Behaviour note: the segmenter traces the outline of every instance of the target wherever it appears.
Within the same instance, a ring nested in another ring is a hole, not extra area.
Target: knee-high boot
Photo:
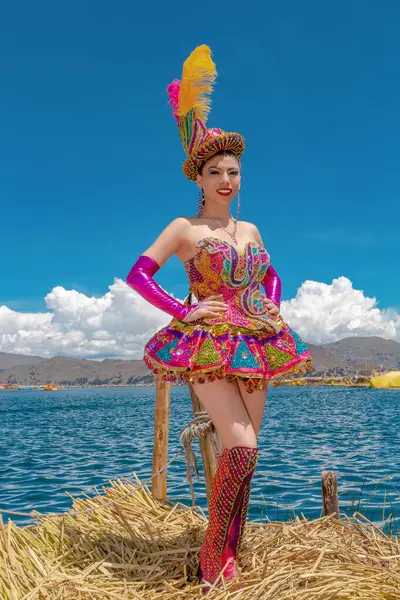
[[[246,476],[241,493],[241,500],[232,522],[231,528],[230,543],[235,549],[236,557],[240,554],[247,518],[251,487],[252,479],[256,467],[257,457],[255,462],[253,471]]]
[[[220,457],[211,492],[209,507],[209,522],[200,552],[199,576],[200,582],[206,581],[211,584],[215,582],[223,571],[224,579],[231,579],[235,574],[235,560],[243,535],[247,514],[251,480],[255,470],[259,449],[245,446],[236,446],[229,449],[225,449]]]

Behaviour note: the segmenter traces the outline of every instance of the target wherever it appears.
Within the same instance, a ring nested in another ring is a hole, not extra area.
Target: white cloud
[[[5,306],[0,306],[0,351],[48,357],[60,354],[68,356],[93,358],[100,357],[142,358],[144,344],[159,329],[170,321],[171,317],[148,303],[120,279],[116,278],[106,294],[99,298],[87,296],[74,290],[66,290],[58,285],[45,297],[46,313],[24,313],[11,310]],[[335,341],[348,336],[362,336],[375,335],[400,341],[400,315],[394,309],[378,310],[376,299],[366,297],[361,290],[355,290],[347,277],[339,277],[328,284],[306,280],[299,289],[295,298],[282,302],[282,314],[286,322],[308,342],[318,344]]]
[[[129,287],[124,281],[116,278],[106,294],[99,298],[87,296],[74,290],[66,290],[60,286],[55,287],[44,299],[48,312],[40,313],[23,313],[12,311],[4,306],[0,307],[0,351],[48,357],[59,354],[75,357],[94,357],[115,356],[129,358],[142,358],[142,350],[145,342],[160,328],[170,321],[171,317],[150,304]]]
[[[327,284],[309,280],[305,281],[299,289],[295,298],[282,302],[281,310],[284,319],[309,343],[320,344],[336,341],[345,337],[354,336],[378,336],[388,339],[392,339],[400,342],[400,314],[393,309],[382,310],[377,307],[377,300],[364,295],[363,291],[354,289],[352,283],[348,278],[342,276],[333,280],[331,284]]]

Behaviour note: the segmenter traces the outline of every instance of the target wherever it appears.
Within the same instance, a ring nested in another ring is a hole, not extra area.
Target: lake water
[[[400,433],[400,390],[389,390],[316,387],[270,387],[259,440],[260,456],[253,482],[249,518],[258,521],[266,519],[286,521],[302,514],[310,520],[322,516],[321,473],[326,468],[338,474],[340,510],[348,514],[354,512],[352,505],[361,502],[361,511],[372,521],[382,527],[382,510],[385,505],[385,519],[392,513],[392,533],[397,533],[400,522]],[[120,476],[131,477],[134,470],[143,482],[152,474],[154,386],[104,389],[65,389],[54,392],[34,391],[0,391],[0,508],[25,512],[35,509],[41,512],[59,511],[70,508],[71,500],[65,492],[77,497],[83,493],[96,494],[94,488]],[[171,392],[170,458],[180,449],[179,432],[191,420],[192,412],[188,388],[173,386]],[[168,498],[191,504],[190,490],[185,475],[186,464],[183,454],[168,468]],[[199,484],[194,477],[196,503],[206,509],[205,483],[202,477]],[[19,524],[29,523],[29,519],[12,517]],[[199,457],[197,441],[192,445]]]

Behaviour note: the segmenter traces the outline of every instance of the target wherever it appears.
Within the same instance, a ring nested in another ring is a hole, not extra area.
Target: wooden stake
[[[154,418],[154,439],[153,462],[153,474],[157,472],[168,460],[168,446],[169,432],[170,410],[170,382],[163,380],[158,374],[156,377],[156,392]],[[156,499],[162,500],[166,500],[167,480],[167,469],[166,469],[152,479],[152,492]]]
[[[199,440],[200,450],[202,455],[204,472],[206,488],[207,498],[209,502],[212,487],[212,483],[217,467],[217,455],[222,454],[222,448],[217,431],[213,428],[211,431],[209,430],[202,435]],[[193,387],[189,384],[189,388],[192,402],[193,413],[204,411],[204,407],[201,404],[199,399],[194,391]]]
[[[340,517],[338,499],[338,487],[337,476],[335,472],[331,471],[324,470],[322,473],[322,487],[323,507],[323,511],[325,516],[335,514],[335,517],[339,519]]]

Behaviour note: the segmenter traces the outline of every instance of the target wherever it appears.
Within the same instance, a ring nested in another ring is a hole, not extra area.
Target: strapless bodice
[[[239,253],[232,244],[224,240],[211,236],[201,239],[197,244],[199,251],[184,264],[189,279],[190,289],[199,301],[216,294],[221,294],[229,309],[218,318],[204,318],[200,321],[211,324],[223,323],[227,322],[254,330],[265,329],[278,332],[281,328],[276,321],[276,317],[271,316],[266,305],[266,296],[260,292],[260,285],[265,275],[270,262],[270,256],[266,249],[254,241],[247,242],[243,251]]]

